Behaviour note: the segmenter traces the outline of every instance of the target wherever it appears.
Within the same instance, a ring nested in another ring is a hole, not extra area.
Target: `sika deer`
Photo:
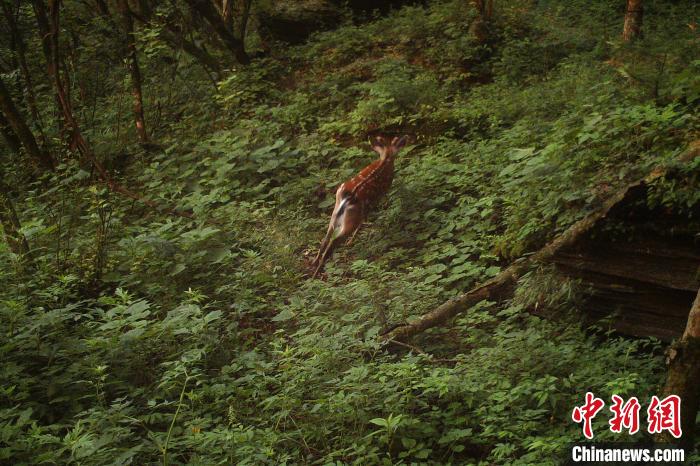
[[[336,201],[327,232],[321,243],[318,254],[312,263],[316,266],[312,278],[316,277],[334,249],[341,240],[351,234],[350,243],[367,214],[369,209],[376,204],[379,199],[387,193],[390,188],[394,175],[394,158],[407,141],[408,137],[394,138],[387,144],[384,138],[379,136],[372,143],[372,149],[378,153],[379,158],[364,168],[353,178],[340,185],[336,192]]]

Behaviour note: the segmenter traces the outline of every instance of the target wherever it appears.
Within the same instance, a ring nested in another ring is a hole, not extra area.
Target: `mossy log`
[[[648,185],[665,176],[673,167],[661,166],[655,168],[646,176],[626,185],[608,198],[594,211],[574,224],[532,255],[517,260],[495,277],[466,293],[451,299],[420,317],[415,321],[395,328],[381,337],[384,342],[405,341],[428,329],[445,324],[449,320],[457,315],[465,312],[478,303],[485,300],[502,300],[512,296],[517,280],[531,268],[532,264],[549,261],[554,255],[575,243],[604,219],[612,209],[643,191]],[[686,164],[700,155],[700,139],[691,143],[686,151],[675,161],[679,164]]]

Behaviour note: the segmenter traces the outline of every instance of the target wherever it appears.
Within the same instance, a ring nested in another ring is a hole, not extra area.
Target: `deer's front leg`
[[[348,241],[346,242],[346,246],[351,246],[354,240],[356,235],[359,230],[361,225],[356,229],[355,229]]]

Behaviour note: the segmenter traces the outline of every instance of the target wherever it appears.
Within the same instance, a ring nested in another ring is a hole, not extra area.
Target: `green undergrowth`
[[[34,249],[35,271],[22,270],[8,251],[1,254],[3,287],[0,293],[1,351],[0,462],[104,464],[557,464],[571,442],[582,440],[580,427],[571,421],[571,411],[588,390],[607,401],[613,393],[645,400],[661,391],[664,345],[652,338],[628,339],[613,334],[604,320],[592,328],[581,324],[580,286],[536,269],[524,278],[514,299],[501,305],[484,301],[443,329],[431,330],[406,347],[382,347],[376,338],[383,328],[410,320],[496,274],[516,258],[533,251],[588,213],[619,187],[676,158],[696,134],[700,58],[694,33],[677,25],[689,2],[654,4],[644,13],[649,29],[642,43],[623,47],[618,40],[622,13],[616,2],[499,2],[489,42],[481,45],[468,31],[475,14],[465,2],[431,2],[429,8],[407,7],[370,22],[317,34],[305,45],[281,49],[247,67],[231,71],[215,87],[192,66],[171,84],[149,81],[146,94],[152,102],[168,98],[171,103],[155,136],[163,151],[147,152],[125,144],[109,129],[118,115],[107,100],[103,137],[98,127],[89,132],[99,156],[115,166],[122,182],[164,206],[159,210],[107,191],[76,163],[64,163],[55,175],[29,186],[20,206],[24,232]],[[349,246],[338,248],[321,281],[308,279],[309,263],[326,228],[337,185],[375,158],[365,141],[376,132],[411,135],[413,142],[397,156],[394,188]],[[662,180],[650,192],[649,203],[676,209],[697,225],[698,180],[696,163],[682,177]],[[616,441],[602,414],[594,423],[598,439]],[[528,313],[545,289],[548,319]],[[197,219],[168,214],[166,205]],[[144,75],[157,66],[146,59]]]

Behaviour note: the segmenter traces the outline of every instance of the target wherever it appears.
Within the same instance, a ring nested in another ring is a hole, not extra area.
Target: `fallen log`
[[[512,296],[517,280],[535,263],[545,262],[553,257],[556,253],[573,244],[605,218],[612,209],[645,188],[650,184],[666,175],[672,167],[668,166],[658,166],[646,176],[626,185],[603,202],[599,208],[574,224],[532,255],[519,259],[496,276],[466,293],[451,299],[423,315],[414,322],[396,327],[380,337],[385,342],[404,341],[430,328],[439,326],[455,316],[468,310],[479,302],[490,299],[505,299]],[[676,159],[676,164],[685,164],[700,156],[700,140],[694,140],[681,156]]]

